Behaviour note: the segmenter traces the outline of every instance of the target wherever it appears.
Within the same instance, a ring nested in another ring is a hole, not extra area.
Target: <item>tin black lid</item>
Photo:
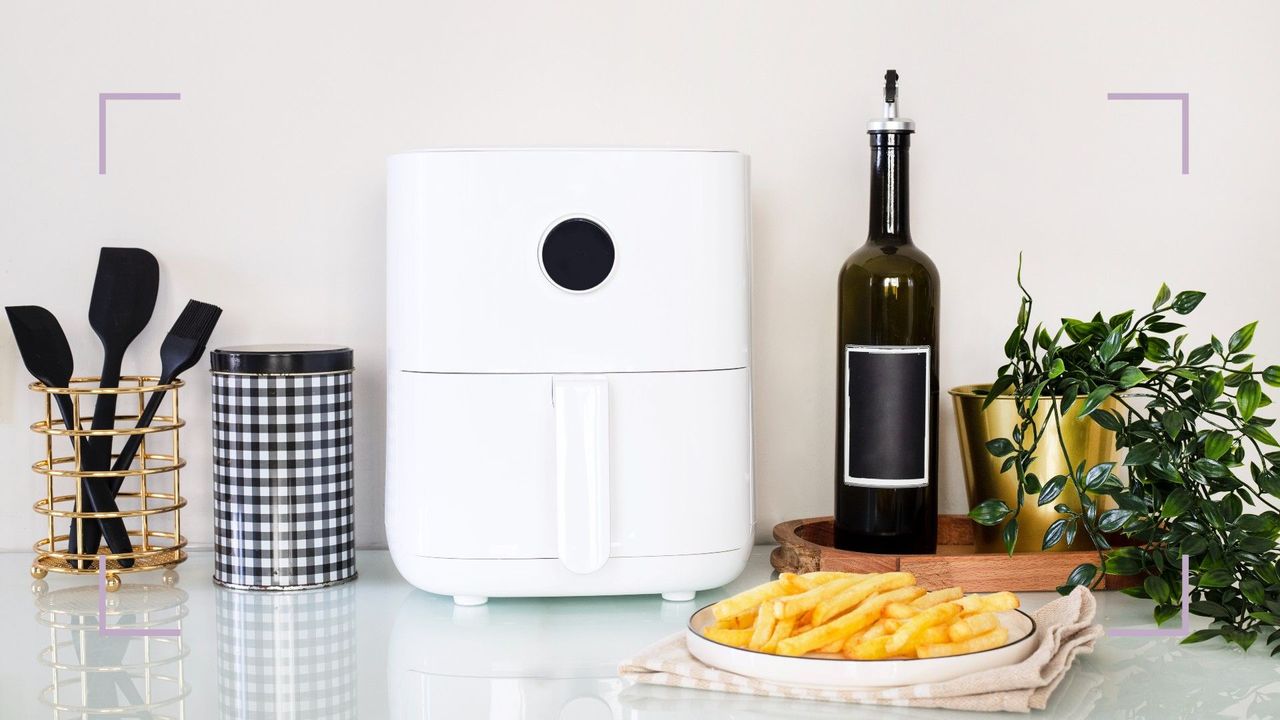
[[[220,348],[210,352],[211,368],[214,372],[253,374],[305,374],[348,371],[353,369],[353,350],[347,347],[317,344],[277,344],[273,345],[251,345]]]

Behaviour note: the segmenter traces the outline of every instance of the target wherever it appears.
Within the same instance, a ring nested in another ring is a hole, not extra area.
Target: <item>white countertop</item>
[[[49,576],[44,594],[33,594],[28,554],[0,553],[0,610],[8,620],[0,660],[0,718],[107,717],[79,714],[86,705],[102,709],[146,705],[149,714],[118,710],[111,716],[165,718],[429,718],[433,720],[542,720],[914,717],[981,717],[975,714],[771,700],[647,686],[626,687],[614,674],[619,661],[645,645],[682,628],[693,609],[769,578],[768,547],[757,547],[746,572],[728,587],[699,594],[695,603],[665,603],[655,596],[567,599],[495,600],[480,608],[455,608],[450,599],[414,590],[398,576],[386,551],[362,551],[358,558],[359,579],[344,586],[304,593],[242,593],[213,586],[211,553],[197,551],[181,568],[176,590],[162,586],[158,572],[125,576],[125,587],[110,599],[107,626],[181,630],[178,637],[103,636],[98,633],[98,589],[93,579]],[[1094,654],[1081,658],[1052,699],[1045,718],[1247,718],[1280,716],[1280,664],[1259,644],[1248,653],[1213,642],[1181,648],[1173,638],[1103,638]],[[1150,604],[1115,593],[1099,593],[1099,620],[1105,627],[1151,627]],[[1031,611],[1057,596],[1049,593],[1026,593],[1023,606]]]

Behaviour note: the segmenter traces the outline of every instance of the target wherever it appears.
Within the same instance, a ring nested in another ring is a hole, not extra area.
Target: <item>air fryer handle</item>
[[[609,505],[609,401],[607,380],[600,376],[572,376],[553,378],[553,399],[555,418],[558,548],[558,557],[567,569],[578,574],[590,573],[600,569],[608,559],[610,542]]]

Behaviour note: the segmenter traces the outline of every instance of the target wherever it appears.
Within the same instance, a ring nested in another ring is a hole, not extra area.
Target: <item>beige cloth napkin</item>
[[[1018,664],[979,672],[944,682],[900,687],[853,690],[821,689],[787,686],[742,676],[709,667],[693,657],[686,648],[684,632],[665,638],[622,664],[619,671],[623,678],[640,683],[785,698],[917,707],[934,707],[958,710],[1026,712],[1044,708],[1050,696],[1064,678],[1076,655],[1091,652],[1096,639],[1103,634],[1102,626],[1093,624],[1097,602],[1088,589],[1078,586],[1069,596],[1054,600],[1032,614],[1037,624],[1036,649],[1026,660]]]

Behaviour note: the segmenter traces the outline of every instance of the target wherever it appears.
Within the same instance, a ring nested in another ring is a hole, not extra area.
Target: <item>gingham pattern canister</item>
[[[353,407],[351,350],[324,346],[254,346],[216,350],[213,355],[213,436],[215,540],[215,582],[234,588],[284,590],[320,587],[355,578],[353,498]]]

